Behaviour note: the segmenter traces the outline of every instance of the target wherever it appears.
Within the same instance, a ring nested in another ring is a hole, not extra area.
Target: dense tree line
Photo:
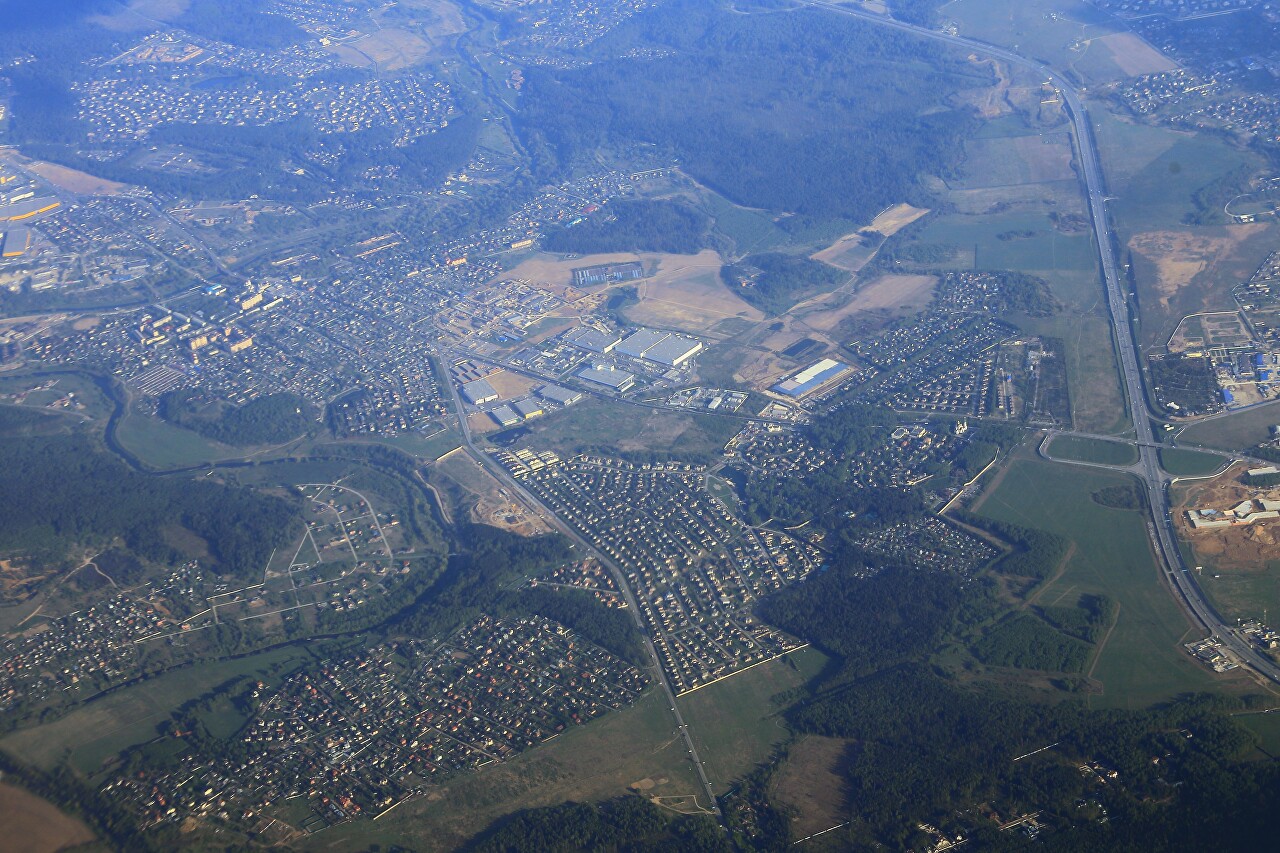
[[[581,590],[553,590],[543,586],[518,592],[507,604],[559,623],[575,631],[586,639],[637,666],[647,666],[650,662],[641,636],[628,612],[603,606],[588,592]]]
[[[622,201],[611,204],[605,212],[572,227],[551,232],[543,241],[543,248],[549,251],[584,254],[622,252],[666,252],[691,255],[704,247],[710,222],[706,215],[688,205],[673,201],[656,201]]]
[[[1089,656],[1089,644],[1061,633],[1040,619],[1027,614],[1016,613],[1001,621],[984,633],[972,646],[973,654],[984,663],[995,666],[1074,673],[1082,670]]]
[[[907,846],[915,823],[924,820],[944,828],[954,824],[956,811],[995,798],[1016,810],[1040,810],[1043,819],[1074,834],[1059,840],[1064,850],[1089,849],[1082,839],[1115,839],[1091,849],[1226,849],[1211,843],[1204,847],[1182,845],[1157,825],[1164,818],[1183,825],[1204,818],[1194,808],[1208,790],[1192,793],[1201,783],[1226,795],[1229,813],[1250,814],[1249,824],[1256,828],[1265,800],[1257,799],[1263,791],[1280,792],[1274,764],[1258,777],[1239,764],[1229,776],[1226,767],[1254,742],[1248,733],[1219,715],[1232,701],[1198,696],[1144,712],[1090,711],[1079,704],[1040,705],[1018,701],[988,689],[966,689],[924,666],[906,666],[848,685],[788,713],[796,730],[853,740],[844,767],[851,801],[859,804],[847,837],[849,843]],[[1120,785],[1091,787],[1074,766],[1083,759],[1100,761],[1120,772]],[[1102,797],[1113,818],[1107,825],[1082,821],[1077,805],[1083,796]],[[1164,844],[1140,844],[1130,821],[1141,821],[1157,831]],[[1056,748],[1035,761],[1013,762],[1014,757],[1056,742]],[[1251,792],[1245,797],[1230,789],[1241,783]],[[1193,837],[1207,841],[1198,829]]]
[[[526,810],[504,818],[465,849],[471,853],[571,853],[586,850],[610,853],[727,853],[732,849],[712,819],[704,816],[682,815],[672,819],[670,813],[638,796],[626,796],[591,805],[569,801],[557,806]]]
[[[765,253],[749,256],[735,263],[726,265],[721,270],[722,279],[727,286],[749,303],[770,315],[781,315],[799,302],[818,293],[832,289],[848,279],[848,273],[822,263],[805,258],[781,253]]]
[[[1006,575],[1037,580],[1047,579],[1066,556],[1070,545],[1069,541],[1062,537],[1048,532],[965,513],[960,513],[966,523],[989,530],[1014,545],[1014,550],[1000,559],[994,566],[997,571]]]
[[[185,527],[206,542],[218,572],[241,577],[260,572],[271,552],[297,531],[298,508],[282,499],[210,482],[151,477],[134,472],[80,434],[6,439],[0,443],[0,493],[11,496],[4,513],[0,513],[0,552],[45,562],[62,563],[78,551],[102,548],[118,538],[137,556],[155,562],[174,562],[190,558],[164,536],[166,528]]]
[[[962,159],[961,141],[973,121],[967,113],[944,106],[946,94],[977,75],[925,41],[811,9],[772,15],[740,15],[694,0],[681,0],[636,18],[600,43],[611,58],[632,45],[669,50],[672,55],[656,59],[607,61],[568,71],[540,65],[527,69],[519,126],[537,162],[560,173],[598,148],[643,140],[680,159],[685,171],[738,204],[807,217],[865,223],[890,204],[929,196],[918,179],[923,174],[950,174]]]
[[[316,425],[316,413],[313,406],[302,397],[286,392],[267,395],[238,406],[203,399],[197,391],[179,390],[165,394],[160,400],[159,411],[161,417],[177,426],[191,430],[207,438],[226,444],[238,446],[277,444],[297,438]]]
[[[192,0],[174,21],[174,25],[199,36],[236,45],[253,50],[266,51],[275,50],[308,40],[308,34],[284,16],[260,11],[259,4],[242,0]]]

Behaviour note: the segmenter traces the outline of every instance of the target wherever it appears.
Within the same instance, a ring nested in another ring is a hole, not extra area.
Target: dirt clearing
[[[810,258],[850,272],[857,272],[874,256],[878,248],[879,239],[875,235],[892,236],[905,227],[929,213],[929,209],[916,208],[908,204],[902,203],[890,207],[878,214],[869,225],[856,232],[842,236],[830,246],[811,255]]]
[[[116,182],[97,177],[81,171],[50,163],[39,161],[34,161],[25,165],[28,170],[38,175],[58,188],[82,195],[114,195],[127,188],[126,184]]]
[[[1266,224],[1247,225],[1227,226],[1214,230],[1214,234],[1196,233],[1189,231],[1157,231],[1137,234],[1129,240],[1129,249],[1145,258],[1156,270],[1154,289],[1162,307],[1168,308],[1171,299],[1203,273],[1211,272],[1223,259],[1228,259],[1241,243],[1267,228]]]
[[[843,318],[860,311],[889,310],[904,312],[921,309],[929,303],[938,280],[934,275],[913,275],[887,274],[874,279],[858,290],[851,301],[839,311],[826,316],[806,317],[806,321],[813,326],[826,330],[831,328]]]
[[[640,302],[626,311],[628,319],[638,324],[664,327],[705,334],[710,328],[726,318],[737,318],[756,323],[764,319],[763,314],[731,291],[721,280],[720,273],[723,263],[718,254],[708,249],[692,256],[678,255],[644,256],[647,269],[651,259],[658,258],[657,272],[650,278],[635,282]]]

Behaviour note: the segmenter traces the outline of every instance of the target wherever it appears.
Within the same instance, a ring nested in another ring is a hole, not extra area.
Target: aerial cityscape
[[[1272,843],[1280,786],[1280,31],[1280,2],[1229,0],[68,0],[53,10],[0,2],[0,801],[0,847],[24,851],[435,851],[1250,850]]]

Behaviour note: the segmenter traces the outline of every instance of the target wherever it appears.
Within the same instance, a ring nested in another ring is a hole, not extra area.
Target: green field
[[[1088,234],[1066,235],[1057,230],[1046,215],[1027,213],[1001,213],[986,215],[947,215],[932,219],[919,235],[918,242],[951,245],[973,254],[973,268],[983,270],[1061,271],[1093,271],[1097,264],[1097,255],[1091,238]]]
[[[1242,451],[1269,440],[1271,436],[1270,429],[1273,425],[1280,424],[1280,403],[1273,402],[1239,412],[1189,425],[1178,433],[1178,443],[1223,450]]]
[[[806,648],[781,659],[763,664],[678,698],[681,710],[713,788],[719,793],[726,791],[738,780],[769,758],[774,746],[789,734],[776,714],[782,709],[770,700],[776,694],[801,686],[817,676],[829,659],[816,649]]]
[[[1280,713],[1239,714],[1232,717],[1233,721],[1257,735],[1260,741],[1259,748],[1273,760],[1280,759]]]
[[[1193,663],[1178,644],[1198,636],[1158,576],[1142,512],[1105,508],[1091,498],[1100,489],[1134,482],[1127,475],[1019,458],[996,480],[977,511],[982,516],[1053,532],[1070,539],[1075,547],[1061,575],[1049,583],[1037,601],[1043,607],[1075,601],[1082,592],[1105,595],[1120,607],[1114,627],[1103,639],[1089,675],[1102,684],[1102,694],[1089,697],[1092,706],[1140,708],[1187,691],[1220,689],[1233,683]]]
[[[1070,436],[1055,436],[1048,445],[1048,452],[1055,458],[1115,466],[1132,465],[1138,461],[1138,450],[1132,445],[1116,442]]]
[[[1162,448],[1158,451],[1161,467],[1168,473],[1177,476],[1190,476],[1195,477],[1213,474],[1222,469],[1229,460],[1217,455],[1175,448]]]
[[[422,852],[456,850],[499,818],[521,809],[561,804],[567,800],[590,802],[626,794],[631,785],[648,779],[655,784],[644,786],[649,796],[690,797],[698,792],[698,784],[662,692],[655,689],[630,709],[616,712],[566,733],[505,763],[490,766],[435,788],[427,798],[412,800],[377,822],[362,821],[341,825],[293,843],[299,850],[364,850],[381,843],[386,850],[400,845]]]
[[[120,445],[147,466],[161,470],[194,466],[244,456],[246,451],[207,440],[194,432],[171,425],[159,419],[130,412],[119,421],[116,436]]]
[[[65,758],[81,773],[92,774],[105,762],[126,749],[154,739],[173,711],[184,702],[198,697],[220,684],[239,676],[250,676],[270,681],[311,659],[308,654],[296,647],[281,648],[235,660],[199,664],[175,671],[110,694],[74,710],[56,721],[11,733],[0,740],[0,747],[23,761],[48,769]]]

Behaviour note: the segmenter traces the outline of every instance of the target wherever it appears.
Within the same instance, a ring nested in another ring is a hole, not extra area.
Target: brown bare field
[[[113,195],[125,189],[127,185],[97,177],[81,171],[50,163],[35,160],[26,167],[59,188],[82,195]]]
[[[791,826],[793,836],[803,838],[836,825],[848,817],[845,796],[846,782],[839,772],[839,766],[849,745],[844,739],[810,736],[803,737],[790,748],[787,758],[771,782],[770,795],[782,805],[796,811]]]
[[[916,208],[906,203],[900,203],[889,208],[877,215],[868,228],[885,236],[892,236],[904,227],[929,213],[929,209]]]
[[[929,213],[929,209],[916,208],[908,204],[902,203],[892,206],[878,214],[869,225],[856,232],[842,236],[830,246],[812,254],[810,258],[850,272],[858,272],[875,254],[876,248],[863,245],[863,233],[871,231],[887,237],[894,235],[903,228]]]
[[[468,415],[468,425],[470,430],[476,434],[483,434],[494,431],[498,429],[498,424],[487,414],[480,412],[474,412]]]
[[[10,853],[50,853],[94,842],[95,836],[81,821],[66,814],[47,801],[10,784],[0,782],[0,838],[4,839],[3,848]]]
[[[840,309],[822,317],[806,318],[809,324],[822,329],[829,329],[846,317],[860,311],[882,310],[905,311],[919,310],[928,304],[938,280],[935,276],[887,274],[874,279],[858,290],[849,304]]]
[[[734,317],[753,322],[763,321],[764,315],[728,289],[720,278],[722,260],[715,251],[705,250],[694,256],[672,255],[646,255],[644,260],[658,259],[658,270],[652,277],[635,283],[641,302],[627,310],[627,317],[634,322],[703,333],[726,318]]]
[[[1188,542],[1199,559],[1213,562],[1215,569],[1262,574],[1280,551],[1280,521],[1266,520],[1251,525],[1231,528],[1192,531],[1183,510],[1209,508],[1227,510],[1247,499],[1280,500],[1280,488],[1261,489],[1249,487],[1240,481],[1242,473],[1248,466],[1243,465],[1232,468],[1215,478],[1184,486],[1177,498],[1174,519],[1180,535]]]
[[[1268,226],[1263,224],[1225,226],[1215,229],[1213,234],[1185,230],[1144,232],[1134,235],[1129,242],[1129,249],[1141,255],[1155,267],[1156,275],[1155,289],[1158,300],[1163,308],[1168,308],[1170,300],[1202,274],[1212,272],[1223,260],[1228,259],[1241,243],[1258,233],[1267,230]]]
[[[877,249],[863,243],[863,236],[859,231],[841,237],[830,246],[809,256],[811,260],[816,260],[852,273],[860,271],[875,255]]]
[[[1178,64],[1161,53],[1134,33],[1121,32],[1104,36],[1093,41],[1105,47],[1118,67],[1128,76],[1136,76],[1173,71],[1179,68]]]
[[[501,399],[506,400],[518,397],[527,394],[532,388],[536,384],[534,380],[522,375],[503,370],[485,377],[498,393]]]

